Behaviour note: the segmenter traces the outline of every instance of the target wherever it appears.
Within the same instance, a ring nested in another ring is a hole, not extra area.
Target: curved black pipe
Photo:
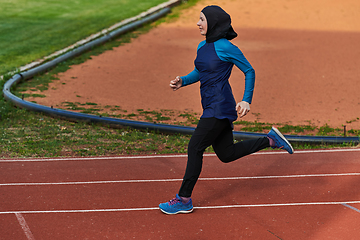
[[[104,36],[86,44],[52,60],[30,70],[15,75],[4,84],[3,93],[5,99],[12,102],[16,106],[30,110],[45,113],[52,116],[74,121],[82,121],[95,123],[99,123],[116,127],[130,127],[140,129],[145,129],[157,131],[165,133],[169,133],[192,134],[195,128],[191,127],[179,126],[175,125],[159,124],[129,120],[108,117],[104,117],[93,115],[68,111],[45,106],[26,101],[19,98],[11,93],[11,87],[22,80],[26,80],[39,73],[46,71],[61,62],[76,56],[88,50],[109,40],[134,29],[146,23],[153,21],[170,12],[170,8],[165,8],[152,15],[115,30]],[[340,137],[318,136],[307,136],[285,135],[285,136],[290,142],[305,143],[324,143],[339,144],[352,142],[357,143],[359,142],[359,137]],[[266,136],[266,134],[260,133],[253,133],[237,131],[234,131],[234,138],[240,140],[253,139]]]
[[[129,127],[139,129],[144,129],[162,132],[163,133],[178,133],[191,135],[195,128],[183,126],[164,124],[160,124],[145,122],[121,119],[108,117],[104,117],[95,115],[80,113],[53,108],[37,104],[23,100],[11,94],[11,96],[7,95],[6,99],[10,101],[18,107],[25,108],[32,111],[42,112],[51,116],[63,118],[73,121],[82,121],[92,123],[99,123],[115,127]],[[290,142],[305,143],[330,143],[334,144],[351,143],[351,142],[358,143],[360,138],[356,137],[343,137],[321,136],[308,136],[286,135],[285,136]],[[238,140],[254,139],[267,136],[266,134],[260,133],[254,133],[238,131],[234,131],[234,138]],[[18,74],[13,77],[13,83],[20,80],[22,77]],[[8,82],[8,89],[12,83]]]

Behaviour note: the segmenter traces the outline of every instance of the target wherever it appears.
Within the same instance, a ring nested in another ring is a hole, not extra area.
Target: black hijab
[[[223,38],[230,40],[238,36],[237,35],[237,34],[233,29],[231,25],[231,20],[230,15],[225,12],[221,7],[213,5],[204,8],[202,11],[205,16],[207,21],[207,25],[206,42],[211,43]]]

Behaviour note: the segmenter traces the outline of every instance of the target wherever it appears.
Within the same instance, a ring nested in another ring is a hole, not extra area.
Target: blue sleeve
[[[225,39],[221,39],[215,42],[215,49],[219,58],[223,61],[230,62],[234,64],[244,73],[245,77],[245,88],[243,98],[242,100],[251,103],[252,101],[253,94],[255,83],[255,72],[253,68],[243,54],[240,49],[227,40]]]
[[[199,81],[199,72],[196,68],[195,66],[194,70],[187,75],[185,76],[181,76],[182,82],[182,86],[186,86],[194,83],[198,81]]]

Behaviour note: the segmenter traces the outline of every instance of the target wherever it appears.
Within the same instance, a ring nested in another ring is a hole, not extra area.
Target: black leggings
[[[267,137],[251,140],[242,141],[234,144],[233,139],[233,135],[231,125],[228,119],[205,118],[201,118],[190,140],[188,147],[188,158],[186,170],[181,187],[179,191],[179,196],[184,197],[191,197],[193,189],[200,175],[202,168],[203,154],[207,147],[212,145],[215,152],[219,159],[224,163],[228,163],[265,148],[270,147],[268,138]]]

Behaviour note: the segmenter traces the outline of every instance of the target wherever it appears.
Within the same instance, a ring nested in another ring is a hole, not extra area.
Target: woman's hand
[[[174,89],[172,90],[174,91],[178,90],[182,85],[182,80],[178,75],[175,79],[170,81],[170,88]]]
[[[236,110],[238,113],[240,118],[244,117],[250,110],[250,104],[248,102],[242,101],[240,102],[236,105]]]

